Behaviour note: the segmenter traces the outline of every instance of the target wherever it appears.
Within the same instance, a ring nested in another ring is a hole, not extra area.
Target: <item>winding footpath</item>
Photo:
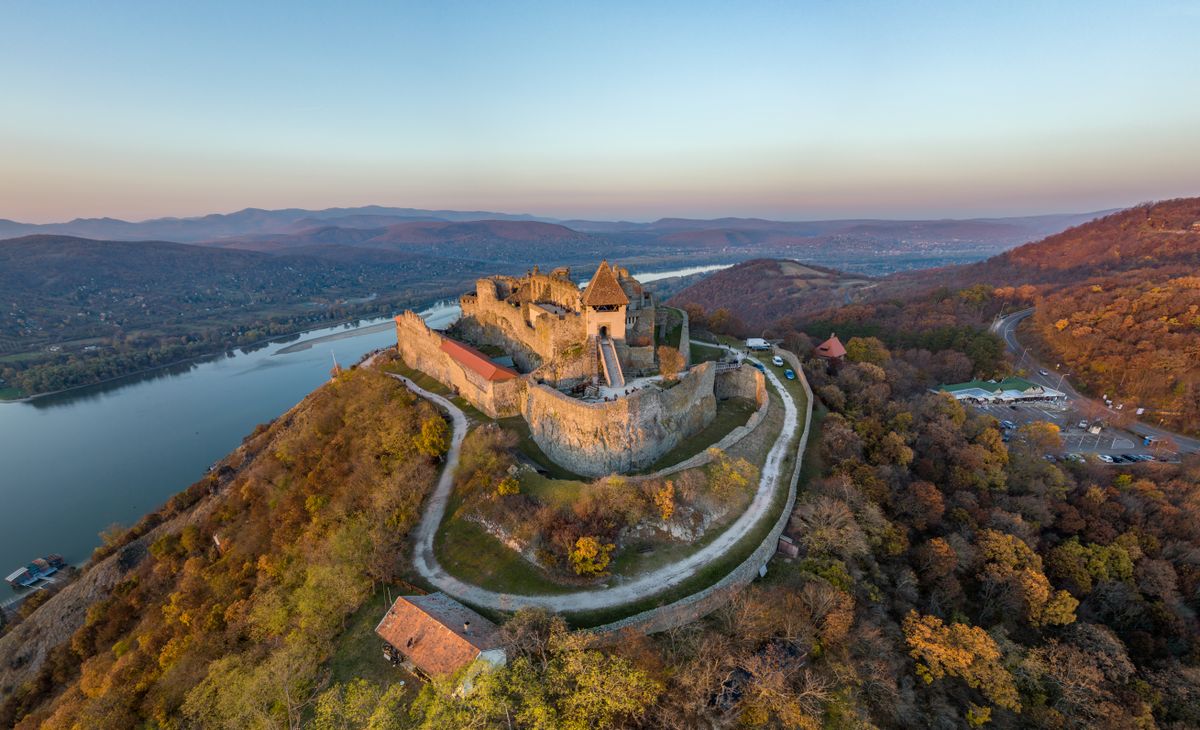
[[[707,546],[676,562],[660,567],[626,582],[608,587],[554,595],[519,595],[492,591],[465,582],[448,573],[437,560],[434,549],[434,538],[441,523],[453,488],[453,477],[458,464],[462,441],[467,429],[467,419],[464,413],[448,399],[423,389],[404,376],[388,373],[416,394],[431,401],[451,414],[453,422],[453,433],[444,468],[416,531],[413,564],[420,575],[440,590],[470,604],[509,612],[524,607],[539,607],[558,612],[572,612],[611,608],[634,603],[667,590],[689,579],[701,568],[723,556],[756,527],[769,509],[779,480],[791,478],[783,470],[783,464],[799,424],[798,411],[795,401],[774,372],[768,370],[765,374],[781,398],[784,408],[783,426],[763,465],[757,490],[751,503],[739,518]]]

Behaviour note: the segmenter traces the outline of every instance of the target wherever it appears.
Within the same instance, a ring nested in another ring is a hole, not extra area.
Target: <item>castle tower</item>
[[[587,332],[588,336],[596,336],[601,340],[609,339],[624,342],[626,335],[626,311],[629,301],[613,270],[605,260],[601,262],[596,272],[583,292],[582,298]]]

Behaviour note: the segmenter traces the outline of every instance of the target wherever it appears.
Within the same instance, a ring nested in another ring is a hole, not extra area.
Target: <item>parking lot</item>
[[[1063,444],[1062,453],[1102,453],[1106,454],[1149,453],[1149,447],[1144,446],[1141,438],[1131,433],[1112,426],[1105,426],[1099,434],[1093,434],[1077,426],[1085,417],[1073,408],[1071,402],[1030,402],[1011,404],[968,405],[978,412],[989,415],[1000,421],[1011,421],[1017,429],[1024,424],[1036,421],[1052,422],[1059,427]]]

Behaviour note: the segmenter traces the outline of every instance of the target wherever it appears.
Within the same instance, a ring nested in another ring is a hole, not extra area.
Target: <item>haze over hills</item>
[[[845,332],[872,333],[899,342],[904,332],[972,321],[981,332],[995,313],[1035,306],[1022,340],[1063,364],[1088,391],[1153,409],[1166,424],[1193,431],[1200,422],[1200,245],[1200,197],[1137,206],[1074,227],[976,263],[893,274],[833,297],[806,297],[779,276],[783,268],[800,265],[790,261],[751,261],[717,273],[675,295],[673,303],[740,312],[748,332],[821,322],[819,336],[831,321]],[[847,276],[833,271],[834,280]]]
[[[186,218],[162,218],[136,222],[106,218],[78,219],[64,223],[30,224],[0,219],[0,238],[43,233],[106,240],[164,240],[273,251],[311,244],[368,245],[463,243],[472,240],[526,241],[535,245],[548,243],[554,246],[591,240],[617,244],[655,245],[680,249],[702,249],[708,252],[741,251],[786,253],[787,249],[803,249],[823,260],[838,252],[874,253],[923,252],[933,257],[922,260],[922,265],[936,265],[939,251],[956,261],[978,258],[1097,217],[1097,213],[957,220],[898,221],[871,219],[788,221],[728,217],[708,220],[665,217],[652,222],[561,220],[526,214],[366,206],[355,208],[261,210],[250,208],[232,213]],[[375,231],[369,237],[358,230]]]

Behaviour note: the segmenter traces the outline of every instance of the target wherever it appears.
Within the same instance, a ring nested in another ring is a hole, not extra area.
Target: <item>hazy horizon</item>
[[[519,211],[547,217],[642,221],[665,217],[757,217],[777,219],[1005,217],[1121,208],[1144,201],[1200,194],[1200,98],[1192,92],[1200,58],[1200,2],[1176,0],[1131,6],[1122,2],[889,5],[671,3],[661,6],[448,3],[381,8],[361,2],[318,9],[281,3],[192,5],[56,3],[0,9],[6,32],[0,50],[0,83],[7,105],[0,121],[0,217],[37,224],[94,216],[142,220],[244,209],[356,207],[377,204],[433,209]]]

